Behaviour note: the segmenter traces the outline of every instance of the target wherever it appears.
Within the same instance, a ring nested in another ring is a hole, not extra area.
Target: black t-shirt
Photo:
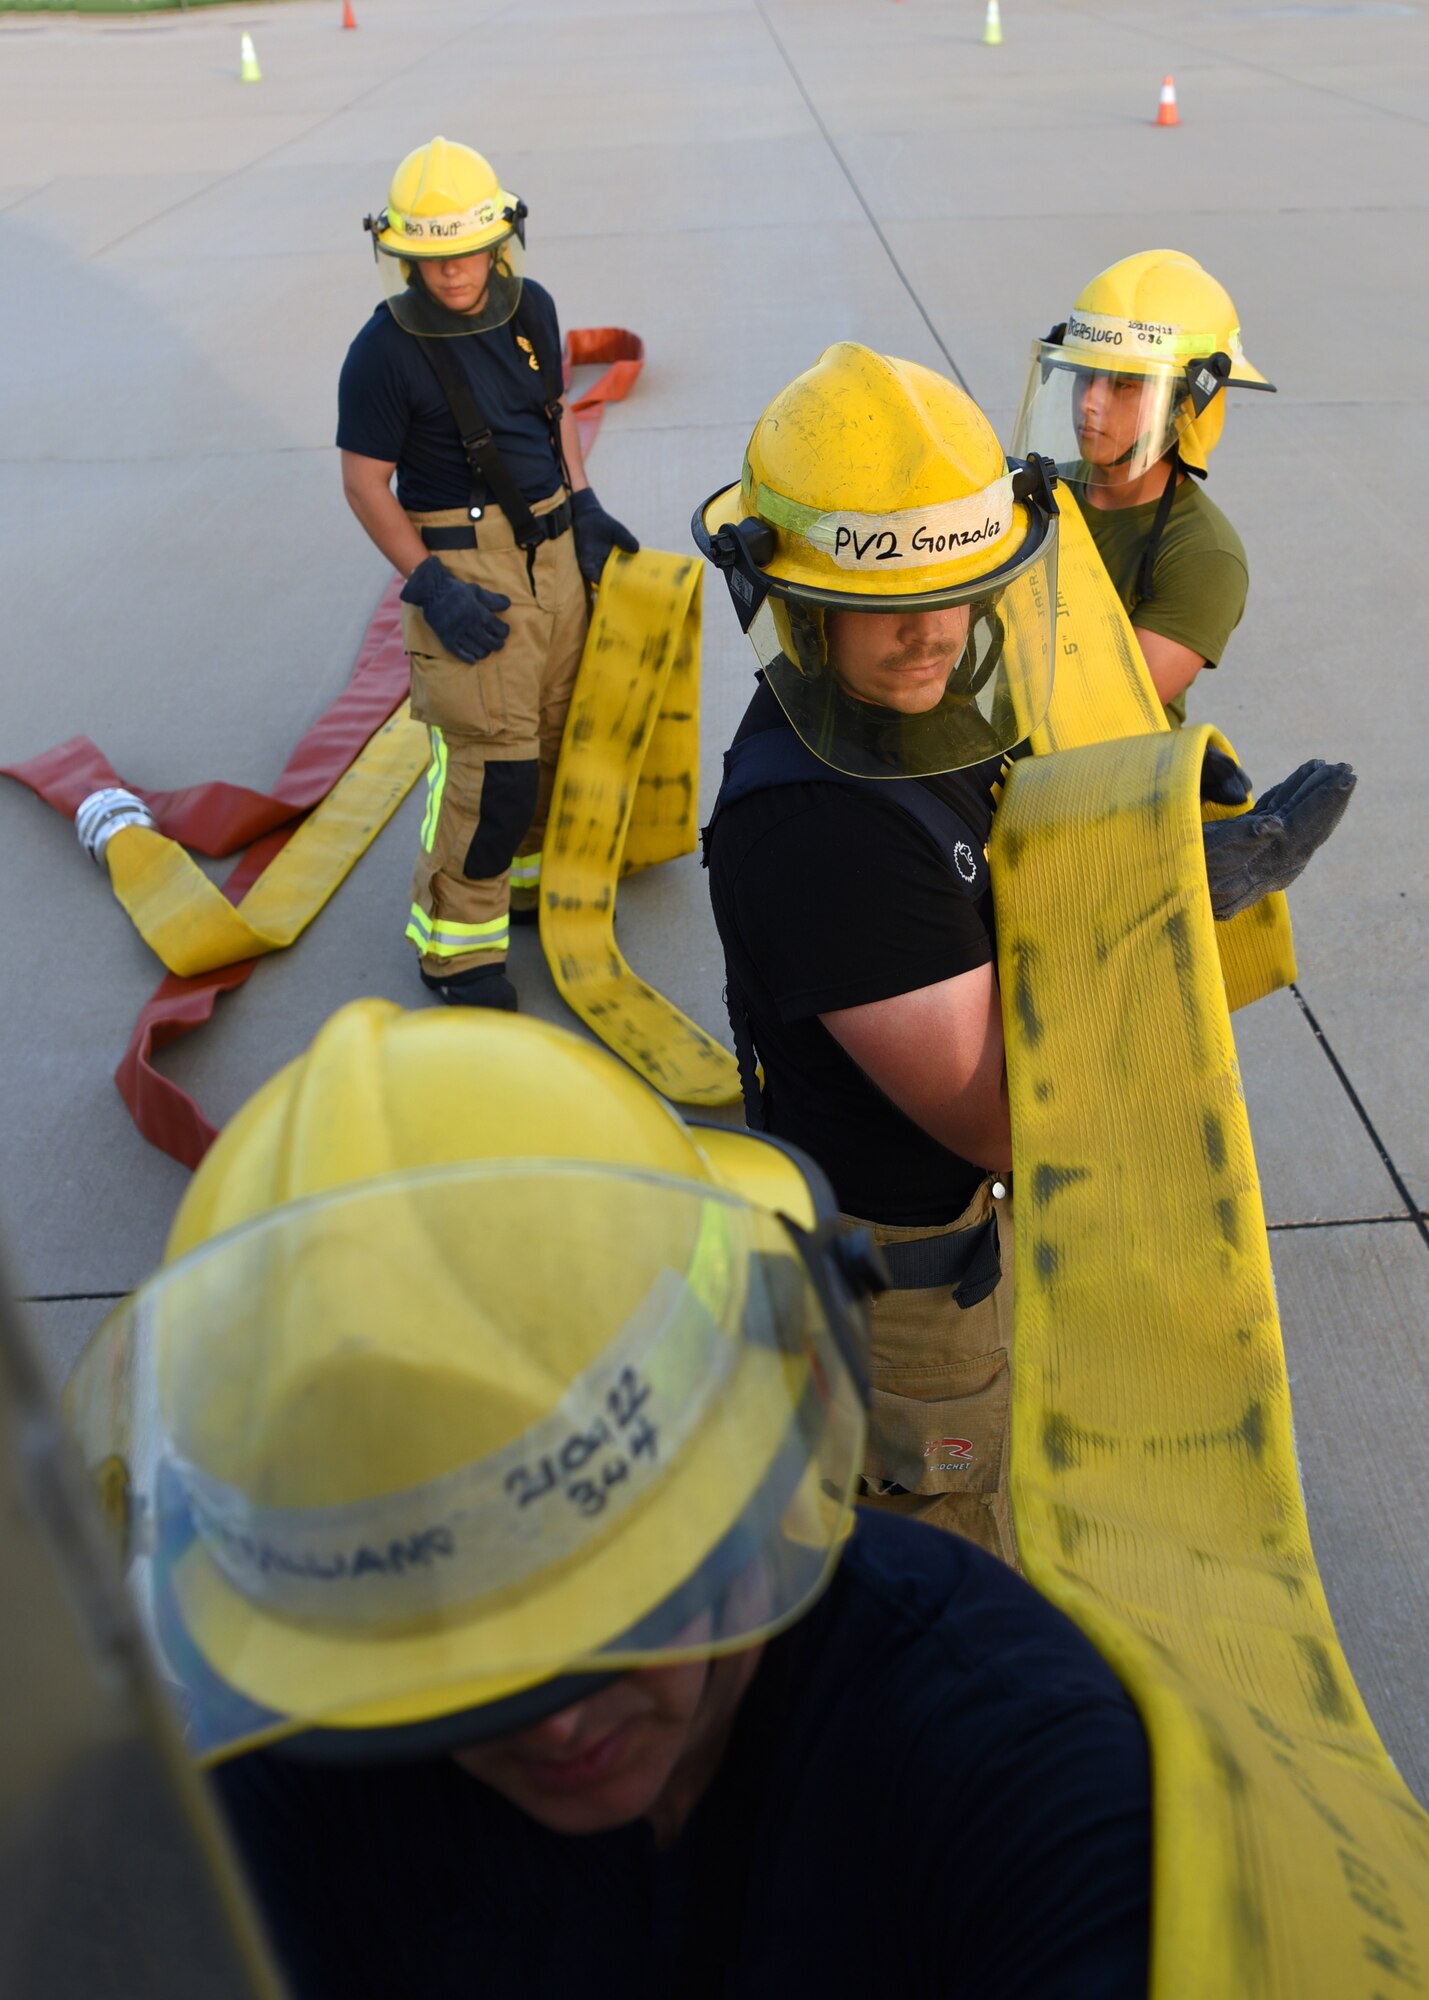
[[[1140,1721],[1108,1668],[1072,1625],[1005,1567],[962,1540],[890,1515],[862,1514],[828,1594],[797,1627],[770,1645],[742,1706],[719,1773],[673,1846],[658,1852],[648,1822],[581,1838],[547,1832],[446,1759],[392,1768],[329,1769],[256,1752],[218,1770],[215,1782],[297,2000],[446,2000],[579,1995],[591,2000],[921,1993],[951,2000],[1131,2000],[1147,1991],[1150,1839],[1148,1757]]]
[[[858,789],[813,781],[754,793],[721,812],[709,849],[711,895],[727,963],[746,1000],[765,1077],[765,1108],[770,1132],[810,1153],[827,1172],[843,1211],[883,1223],[933,1225],[954,1220],[986,1173],[942,1146],[895,1107],[828,1033],[818,1015],[915,991],[996,960],[991,893],[969,901],[928,832],[873,783]],[[981,848],[989,835],[1000,759],[921,782],[955,809]],[[773,694],[761,685],[735,737],[789,724]]]
[[[420,513],[467,506],[473,483],[460,434],[440,384],[417,339],[399,326],[384,303],[378,307],[351,345],[339,379],[338,447],[397,466],[396,497],[405,508]],[[498,448],[524,498],[532,504],[553,494],[562,481],[551,441],[535,347],[556,356],[561,348],[555,304],[544,288],[527,279],[523,286],[521,316],[532,328],[532,347],[523,347],[515,318],[485,333],[449,339],[444,344],[462,360]],[[483,505],[493,496],[477,494]]]

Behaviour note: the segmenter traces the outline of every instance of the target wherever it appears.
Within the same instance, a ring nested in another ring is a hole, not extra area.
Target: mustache
[[[945,666],[950,673],[966,651],[966,638],[954,644],[932,647],[915,645],[902,650],[885,661],[883,670],[896,672],[915,668]]]

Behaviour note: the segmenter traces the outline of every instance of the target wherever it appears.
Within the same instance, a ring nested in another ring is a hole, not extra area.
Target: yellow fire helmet
[[[264,1743],[329,1760],[422,1755],[525,1727],[625,1671],[741,1650],[770,1637],[804,1613],[833,1572],[862,1458],[867,1291],[878,1284],[879,1256],[866,1239],[841,1236],[831,1192],[813,1162],[753,1134],[696,1130],[606,1052],[542,1022],[479,1012],[408,1015],[386,1001],[353,1002],[237,1114],[203,1162],[175,1222],[164,1269],[110,1316],[80,1359],[66,1406],[122,1543],[130,1585],[197,1756],[207,1763]]]
[[[1055,461],[1065,478],[1077,482],[1132,481],[1175,448],[1187,469],[1202,474],[1223,430],[1225,386],[1271,391],[1274,386],[1244,357],[1238,315],[1226,290],[1189,255],[1161,248],[1125,258],[1097,276],[1080,292],[1068,318],[1033,346],[1028,378],[1014,432],[1013,450],[1042,453]]]
[[[847,342],[832,346],[774,399],[754,427],[740,483],[717,492],[694,514],[693,534],[704,555],[719,567],[771,688],[803,742],[830,766],[857,777],[902,778],[962,768],[1003,753],[1041,722],[1051,696],[1056,589],[1056,512],[1050,465],[1008,461],[988,421],[964,390],[927,368]]]
[[[389,310],[406,331],[429,337],[452,337],[489,330],[510,320],[519,304],[524,268],[525,204],[503,188],[491,164],[471,148],[438,137],[404,157],[393,176],[385,209],[365,218]],[[463,259],[473,259],[469,272],[423,275],[423,267],[439,263],[446,268]],[[445,302],[432,288],[438,281],[452,290]]]

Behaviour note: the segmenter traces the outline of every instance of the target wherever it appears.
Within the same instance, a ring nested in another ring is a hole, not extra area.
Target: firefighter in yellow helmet
[[[874,1305],[866,1492],[876,1503],[958,1531],[1015,1562],[1007,1476],[1011,1272],[1010,1127],[987,842],[1004,758],[1044,716],[1052,690],[1058,515],[1048,462],[1009,460],[984,416],[963,390],[921,366],[841,342],[775,397],[753,430],[741,478],[696,511],[695,540],[726,576],[733,605],[761,663],[761,682],[735,737],[704,845],[749,1124],[813,1154],[830,1177],[842,1212],[882,1245],[893,1284]],[[1344,767],[1305,766],[1244,816],[1220,821],[1206,834],[1212,905],[1222,918],[1292,878],[1337,819],[1354,778]],[[1224,759],[1222,802],[1245,803],[1244,774]]]
[[[1225,289],[1187,254],[1164,249],[1138,253],[1101,272],[1080,292],[1068,318],[1035,346],[1011,449],[1051,457],[1077,501],[1136,633],[1168,719],[1175,727],[1185,721],[1187,689],[1202,667],[1215,667],[1243,613],[1249,581],[1245,553],[1235,529],[1202,489],[1210,456],[1222,433],[1227,388],[1273,391],[1273,385],[1244,356],[1237,311]]]
[[[636,538],[602,508],[586,478],[575,420],[564,410],[560,334],[550,294],[524,277],[525,208],[480,154],[438,137],[400,162],[382,213],[366,218],[385,298],[349,349],[340,379],[338,436],[346,498],[369,537],[403,577],[403,636],[411,659],[413,712],[430,730],[432,754],[408,926],[426,986],[447,1003],[513,1009],[518,1000],[505,971],[511,922],[535,921],[543,830],[563,726],[587,625],[586,584],[596,584],[612,547],[635,551]]]
[[[487,1013],[405,1015],[384,1001],[350,1005],[234,1118],[203,1163],[176,1219],[165,1269],[109,1320],[77,1368],[68,1407],[127,1545],[130,1583],[197,1754],[207,1765],[298,2000],[724,1993],[799,1991],[945,1990],[947,1974],[1009,2000],[1133,1999],[1145,1992],[1150,1822],[1145,1740],[1130,1703],[1083,1638],[1017,1578],[964,1542],[849,1508],[862,1454],[866,1288],[879,1277],[872,1249],[840,1235],[827,1186],[813,1163],[752,1135],[688,1126],[614,1058],[553,1027]]]

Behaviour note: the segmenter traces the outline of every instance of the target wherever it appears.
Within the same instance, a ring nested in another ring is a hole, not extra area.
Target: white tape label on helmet
[[[661,1272],[623,1330],[545,1418],[505,1447],[459,1470],[420,1486],[346,1505],[300,1509],[254,1506],[242,1492],[174,1454],[168,1461],[182,1487],[199,1537],[216,1565],[243,1596],[279,1614],[354,1629],[392,1628],[482,1598],[567,1560],[645,1496],[699,1428],[736,1367],[741,1338],[725,1332],[688,1282],[668,1270]]]
[[[397,214],[392,217],[397,232],[406,244],[425,243],[439,244],[456,240],[490,227],[503,218],[503,211],[494,200],[488,199],[464,212],[433,217],[422,217]]]
[[[1133,356],[1139,359],[1160,358],[1173,362],[1192,356],[1210,353],[1217,344],[1208,335],[1184,330],[1173,325],[1138,321],[1091,313],[1073,314],[1068,319],[1062,345],[1069,350],[1101,355]]]
[[[844,569],[874,570],[889,563],[922,568],[1002,541],[1013,520],[1012,480],[1010,473],[977,494],[941,505],[886,514],[831,512],[821,515],[803,530],[806,539]]]

